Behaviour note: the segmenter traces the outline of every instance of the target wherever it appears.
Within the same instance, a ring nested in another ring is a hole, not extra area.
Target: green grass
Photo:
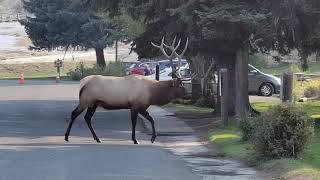
[[[312,101],[308,102],[297,102],[296,104],[301,107],[304,108],[311,117],[312,118],[316,119],[320,118],[320,101]],[[274,102],[253,102],[251,103],[252,107],[261,112],[263,112],[267,110],[274,105],[276,105],[276,103]]]
[[[320,174],[320,133],[316,131],[315,135],[305,149],[298,159],[279,159],[267,161],[266,162],[260,161],[255,160],[255,153],[250,143],[241,140],[241,131],[234,125],[229,126],[229,127],[221,129],[214,129],[213,132],[209,136],[209,140],[217,144],[221,153],[227,157],[233,158],[241,160],[245,162],[249,165],[253,165],[257,166],[260,170],[267,170],[268,172],[272,172],[281,176],[292,177],[299,175],[314,177]]]
[[[21,73],[25,74],[24,75],[25,79],[55,79],[55,78],[57,74],[56,69],[53,64],[54,63],[27,63],[23,64],[0,64],[0,79],[19,79]],[[61,76],[63,77],[67,75],[65,74],[71,70],[69,69],[75,69],[76,66],[79,65],[79,62],[64,62],[63,66],[61,69]],[[94,62],[85,62],[85,66],[89,67],[93,66]]]
[[[172,103],[167,105],[164,107],[169,108],[175,108],[173,109],[177,112],[182,112],[199,113],[209,113],[213,111],[213,109],[211,108],[204,107],[200,107],[192,105],[178,104],[172,104]]]
[[[319,176],[320,172],[320,127],[315,127],[315,132],[314,136],[308,144],[305,149],[303,153],[296,159],[284,159],[272,160],[265,162],[254,162],[254,152],[250,144],[241,140],[241,131],[233,122],[229,127],[225,128],[218,128],[213,130],[213,132],[209,136],[210,140],[218,145],[221,151],[225,156],[242,160],[250,164],[254,163],[257,166],[262,169],[268,169],[272,171],[287,177],[304,176],[312,177],[314,178]],[[314,101],[312,102],[296,103],[305,108],[312,118],[320,117],[320,101]],[[259,111],[265,111],[276,103],[269,102],[254,102],[250,104]]]
[[[247,142],[241,141],[241,134],[240,130],[235,127],[237,126],[230,126],[230,127],[222,129],[215,129],[214,132],[210,133],[209,138],[209,140],[217,144],[222,154],[228,157],[239,159],[246,161],[249,161],[250,154],[253,153],[252,149],[250,148],[250,144]]]
[[[55,80],[56,78],[56,76],[39,76],[41,77],[33,76],[29,77],[31,76],[24,78],[26,80]],[[71,81],[71,79],[67,76],[60,76],[60,80],[67,81]],[[9,78],[3,78],[1,79],[0,77],[0,80],[19,80],[19,78],[17,77],[13,77]]]
[[[278,104],[275,102],[253,102],[251,103],[250,103],[254,109],[256,109],[258,111],[263,112],[267,110],[272,107],[272,106]]]

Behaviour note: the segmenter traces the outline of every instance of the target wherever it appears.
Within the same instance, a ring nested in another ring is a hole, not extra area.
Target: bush
[[[200,97],[202,98],[197,99],[195,103],[194,104],[195,106],[202,107],[209,107],[211,108],[215,106],[213,105],[215,105],[213,100],[211,99],[213,98]]]
[[[305,84],[304,96],[308,98],[313,97],[320,96],[320,80],[312,80],[314,81],[310,81],[306,83]]]
[[[83,77],[85,77],[91,75],[96,75],[115,76],[124,76],[125,74],[125,66],[120,62],[110,62],[107,66],[103,68],[96,65],[94,67],[90,68],[84,67],[83,72]],[[82,76],[80,65],[78,65],[74,70],[70,70],[67,74],[68,77],[72,80],[80,80]]]
[[[257,122],[255,118],[248,118],[244,119],[241,119],[240,122],[239,126],[242,131],[242,139],[243,141],[247,141],[251,139],[254,129],[254,127],[256,127]]]
[[[295,99],[298,99],[302,97],[306,97],[308,98],[313,97],[320,96],[320,80],[316,80],[304,81],[297,81],[295,80],[294,82],[293,95]]]
[[[293,105],[289,104],[283,104],[272,107],[271,109],[264,113],[255,120],[254,126],[248,126],[254,128],[249,131],[249,136],[256,152],[262,157],[267,158],[295,157],[303,151],[305,145],[311,137],[313,130],[313,125],[312,121],[305,111]]]

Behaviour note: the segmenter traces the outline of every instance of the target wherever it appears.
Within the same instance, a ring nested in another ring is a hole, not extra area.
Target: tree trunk
[[[118,59],[118,40],[116,40],[115,45],[115,60],[117,63]]]
[[[303,72],[307,71],[309,67],[308,64],[308,59],[307,61],[308,56],[303,54],[302,56],[301,54],[301,64],[302,70]]]
[[[316,54],[316,61],[319,62],[320,62],[320,51],[317,51]]]
[[[104,52],[103,48],[95,48],[96,53],[96,57],[97,65],[100,67],[105,67],[106,65],[104,54]]]
[[[249,55],[248,48],[242,48],[238,50],[236,54],[235,73],[236,96],[235,107],[236,115],[242,118],[246,116],[248,112],[249,105],[248,86],[248,63]]]
[[[229,82],[228,88],[229,88],[228,92],[229,96],[228,101],[228,112],[229,116],[234,116],[235,114],[235,101],[236,97],[235,82],[235,59],[236,59],[235,55],[225,55],[220,57],[217,60],[217,65],[218,69],[225,68],[227,68],[228,72]],[[216,114],[220,114],[220,106],[221,100],[219,95],[217,98],[217,101],[215,107],[217,107],[217,109]]]

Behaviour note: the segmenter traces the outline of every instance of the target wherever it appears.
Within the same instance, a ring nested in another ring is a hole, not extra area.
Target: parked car
[[[250,94],[255,94],[263,96],[271,96],[274,94],[279,94],[280,92],[281,83],[281,79],[272,75],[267,74],[262,72],[253,66],[249,64],[248,67],[248,90]],[[180,73],[183,79],[188,80],[190,80],[185,82],[185,84],[191,83],[191,72],[188,64],[186,64],[180,68]],[[172,71],[171,66],[160,71],[160,74],[159,79],[162,80],[170,80],[172,75]],[[155,79],[155,74],[152,75],[146,77],[149,77],[147,78]]]
[[[146,62],[140,63],[141,62],[133,64],[128,68],[127,67],[126,74],[128,75],[132,74],[147,75],[145,74],[149,75],[155,73],[156,62]],[[149,73],[146,73],[147,72]]]
[[[160,69],[159,76],[159,80],[168,80],[172,79],[172,70],[171,66],[165,68],[161,70]],[[191,74],[190,77],[185,73],[190,72],[189,67],[190,66],[186,63],[187,64],[183,64],[185,65],[180,67],[180,72],[182,76],[182,78],[187,78],[191,78]],[[145,76],[151,79],[155,79],[155,74],[151,74],[153,75]]]
[[[248,86],[249,93],[252,93],[257,94],[263,96],[271,96],[274,94],[279,94],[280,92],[281,83],[281,79],[272,75],[267,74],[262,72],[253,66],[249,64],[248,70],[248,74],[249,88]]]
[[[133,64],[129,67],[126,70],[126,74],[128,75],[132,74],[136,74],[145,75],[146,70],[146,66],[145,65],[149,66],[148,67],[149,74],[148,75],[154,74],[156,70],[156,65],[159,64],[160,70],[161,71],[167,68],[171,67],[171,64],[169,60],[161,60],[159,61],[139,62]],[[184,59],[182,59],[181,62],[181,66],[188,64],[186,63],[188,62]],[[178,64],[178,60],[176,59],[174,59],[173,62],[174,65],[176,65]]]

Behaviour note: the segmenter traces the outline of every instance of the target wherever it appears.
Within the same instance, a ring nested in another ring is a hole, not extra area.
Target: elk
[[[140,75],[133,75],[121,77],[93,75],[84,78],[80,82],[79,103],[77,107],[73,110],[69,124],[65,134],[65,141],[67,141],[74,121],[83,111],[87,109],[86,113],[84,117],[94,139],[99,143],[100,141],[92,127],[91,123],[91,119],[95,112],[97,107],[102,107],[108,110],[125,109],[130,109],[131,113],[132,131],[132,140],[134,144],[138,144],[138,143],[135,137],[135,131],[137,120],[137,115],[140,114],[150,122],[152,126],[152,135],[151,142],[153,143],[157,137],[153,119],[150,115],[147,110],[150,105],[164,105],[176,98],[180,98],[184,96],[186,91],[182,84],[182,80],[178,78],[167,81],[159,81],[148,79]]]
[[[164,41],[165,41],[164,37],[163,37],[160,45],[157,45],[152,42],[151,43],[154,47],[159,48],[163,54],[164,55],[170,60],[172,67],[172,78],[179,78],[181,77],[180,72],[181,60],[187,49],[188,45],[188,39],[187,37],[186,43],[184,49],[181,54],[179,54],[176,52],[180,45],[181,41],[181,39],[180,38],[176,46],[176,38],[175,36],[172,43],[170,46],[165,44]],[[173,67],[173,63],[172,60],[176,58],[178,58],[178,69],[176,69]],[[171,54],[169,56],[164,48],[164,47],[169,48],[167,49],[171,50]],[[178,75],[177,73],[178,71]]]

